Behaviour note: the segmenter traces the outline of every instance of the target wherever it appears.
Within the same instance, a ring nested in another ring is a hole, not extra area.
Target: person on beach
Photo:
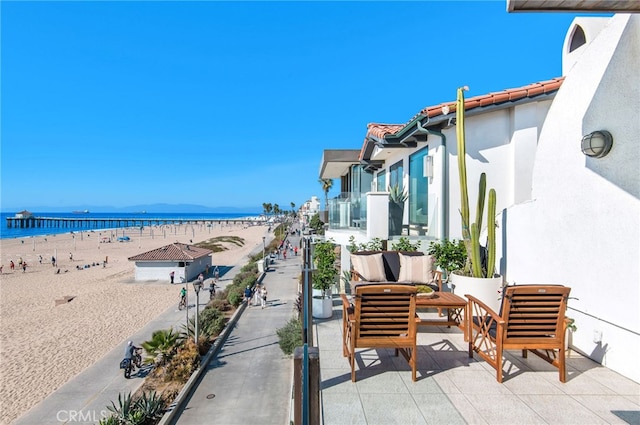
[[[183,287],[180,292],[180,296],[181,302],[184,300],[186,304],[186,302],[185,297],[186,299],[187,292],[185,287]]]
[[[24,262],[22,264],[23,273],[25,273],[26,272],[27,264],[28,263]]]
[[[214,270],[214,282],[216,282],[217,283],[219,279],[219,269],[217,265]]]
[[[256,306],[260,305],[260,300],[261,292],[260,288],[261,288],[260,284],[256,284],[255,290],[254,292],[253,305]]]
[[[10,264],[10,269],[13,270],[15,269],[15,265],[13,261],[11,259]]]
[[[245,290],[244,291],[244,297],[248,308],[249,307],[251,306],[251,302],[252,294],[251,287],[248,285],[247,285]]]
[[[73,255],[70,251],[69,256],[70,261],[73,261]]]
[[[261,291],[261,308],[264,309],[266,305],[267,296],[267,292],[266,287],[267,286],[263,285]]]
[[[174,271],[171,271],[169,275],[170,275],[170,283],[173,284],[174,284],[174,275],[175,277]]]
[[[215,296],[215,289],[216,287],[215,282],[214,280],[210,280],[209,288],[210,294],[210,299],[213,299]]]
[[[204,278],[203,273],[200,273],[198,277],[198,280],[201,285],[203,284]]]
[[[52,266],[55,267],[56,265],[56,261],[55,256],[52,256],[51,259]]]
[[[42,259],[43,261],[42,255],[39,255],[39,263],[42,264]]]

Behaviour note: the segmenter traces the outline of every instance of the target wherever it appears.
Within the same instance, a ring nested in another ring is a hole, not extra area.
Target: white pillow
[[[365,281],[372,282],[379,282],[387,280],[384,268],[382,253],[376,253],[378,254],[357,255],[351,254],[351,262],[355,271],[362,276]]]
[[[430,255],[410,256],[399,253],[400,270],[399,275],[398,282],[404,283],[425,284],[432,283],[433,277],[433,270],[432,258]]]

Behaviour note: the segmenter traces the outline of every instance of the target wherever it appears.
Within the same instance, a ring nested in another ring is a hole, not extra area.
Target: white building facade
[[[563,60],[566,78],[553,103],[541,131],[533,165],[532,200],[507,209],[502,217],[504,239],[502,262],[506,264],[506,278],[509,283],[560,283],[572,288],[567,315],[575,319],[578,330],[572,336],[572,346],[596,361],[640,383],[640,283],[640,15],[617,15],[612,18],[577,18],[571,25],[564,44]],[[610,153],[602,158],[587,157],[581,152],[580,143],[583,136],[598,130],[607,130],[614,137]]]
[[[568,30],[563,49],[563,77],[467,99],[465,116],[468,182],[470,209],[474,218],[480,173],[487,173],[487,187],[497,191],[499,272],[507,284],[556,283],[572,287],[568,316],[573,317],[579,330],[573,334],[572,348],[640,383],[640,287],[640,52],[640,15],[617,15],[612,18],[577,18]],[[372,190],[341,194],[335,205],[326,236],[343,246],[342,265],[349,265],[347,244],[367,242],[374,236],[392,241],[401,235],[388,235],[388,188],[398,182],[408,193],[409,199],[405,202],[402,235],[423,242],[420,249],[427,250],[429,240],[461,238],[460,198],[455,127],[455,101],[426,108],[405,125],[370,124],[361,153],[350,168],[335,168],[322,164],[320,178],[340,179],[343,189],[351,187],[357,173],[371,173]],[[603,158],[586,157],[581,151],[582,137],[598,130],[607,130],[614,137],[611,152]],[[358,206],[358,221],[351,220]],[[346,220],[342,211],[350,213]]]

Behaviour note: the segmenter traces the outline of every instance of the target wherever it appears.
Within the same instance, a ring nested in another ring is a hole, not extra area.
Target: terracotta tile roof
[[[176,242],[135,256],[129,257],[128,260],[133,261],[177,261],[192,260],[209,255],[214,251],[208,249],[180,243]]]
[[[494,92],[465,99],[465,112],[477,108],[498,105],[508,102],[513,102],[527,98],[533,98],[540,95],[553,93],[559,89],[565,77],[552,78],[554,79],[530,84],[525,86],[503,90],[498,92]],[[359,156],[361,160],[367,156],[367,152],[371,153],[373,143],[370,139],[370,136],[383,140],[386,136],[395,135],[410,125],[415,125],[414,120],[420,116],[431,118],[438,117],[443,117],[447,115],[454,117],[452,114],[456,112],[456,100],[426,107],[416,114],[405,125],[371,123],[367,125],[368,129]]]
[[[385,136],[389,134],[394,134],[405,126],[402,124],[387,124],[373,123],[369,123],[367,126],[368,130],[366,136],[372,136],[381,139]]]
[[[360,152],[359,159],[363,158],[365,154],[365,148],[367,147],[369,138],[371,136],[379,139],[383,139],[387,135],[396,133],[406,125],[400,124],[392,124],[372,123],[368,123],[367,126],[367,132],[365,136],[364,142]]]
[[[550,80],[539,82],[516,88],[506,89],[502,91],[472,97],[465,99],[465,111],[480,107],[485,107],[491,105],[497,105],[503,103],[516,101],[528,97],[532,97],[557,91],[560,87],[565,77],[559,77]],[[448,114],[456,112],[456,101],[446,102],[424,108],[408,122],[412,122],[419,114],[431,118],[441,115],[448,115],[443,113],[443,108],[448,108]]]

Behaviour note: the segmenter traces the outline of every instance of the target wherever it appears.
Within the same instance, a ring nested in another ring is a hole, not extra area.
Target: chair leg
[[[351,370],[351,380],[352,382],[356,382],[355,368],[355,357],[356,353],[355,351],[355,347],[353,343],[351,343],[350,346],[351,350],[349,358]]]
[[[495,366],[497,374],[497,382],[502,384],[503,380],[502,357],[503,355],[502,346],[498,343],[496,347],[496,357],[495,362],[496,360]]]
[[[559,379],[562,383],[566,383],[566,364],[565,353],[564,349],[560,348],[558,356],[559,375]]]
[[[415,382],[417,379],[417,375],[416,377],[417,371],[417,347],[414,345],[412,349],[411,356],[411,362],[410,360],[412,371],[412,380]]]

